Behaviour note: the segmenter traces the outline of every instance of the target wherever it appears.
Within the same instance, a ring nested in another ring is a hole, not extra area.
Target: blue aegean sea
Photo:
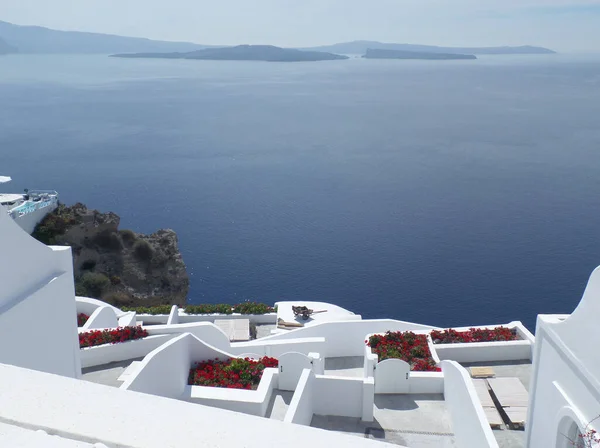
[[[359,59],[312,63],[278,63],[119,59],[104,56],[14,55],[0,57],[0,174],[13,176],[14,182],[1,186],[3,192],[32,188],[57,189],[66,204],[77,202],[121,215],[121,227],[147,233],[162,228],[174,228],[191,278],[190,303],[295,300],[330,301],[369,318],[391,318],[441,326],[478,325],[521,320],[533,331],[537,313],[570,313],[579,301],[590,272],[600,263],[600,57],[583,55],[483,56],[475,61],[383,61]]]

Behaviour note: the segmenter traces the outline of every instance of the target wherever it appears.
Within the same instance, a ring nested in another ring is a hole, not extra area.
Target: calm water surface
[[[304,299],[335,302],[367,317],[389,317],[443,326],[522,321],[533,330],[537,313],[569,313],[578,302],[589,274],[600,262],[600,57],[560,56],[484,57],[476,61],[340,61],[295,64],[113,59],[101,56],[0,56],[0,172],[16,179],[5,191],[26,188],[56,188],[65,203],[80,201],[91,207],[120,214],[123,226],[147,233],[166,226],[176,230],[192,281],[191,302]]]

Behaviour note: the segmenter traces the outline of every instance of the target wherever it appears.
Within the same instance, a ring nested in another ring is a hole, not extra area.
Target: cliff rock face
[[[119,230],[120,217],[113,213],[101,213],[96,210],[89,210],[83,203],[68,207],[62,205],[54,212],[45,217],[35,230],[32,236],[47,244],[60,245],[67,245],[72,247],[77,294],[101,299],[118,306],[148,306],[162,304],[185,305],[189,286],[189,278],[178,245],[177,234],[172,230],[160,230],[150,235],[139,234],[129,230]]]

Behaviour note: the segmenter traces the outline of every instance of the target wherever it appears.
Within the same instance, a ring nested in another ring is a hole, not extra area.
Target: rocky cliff
[[[189,286],[189,280],[184,262],[178,248],[177,234],[172,230],[160,230],[150,235],[139,234],[129,230],[119,230],[120,217],[113,213],[102,213],[96,210],[89,210],[84,204],[76,204],[69,207],[62,205],[54,212],[45,217],[35,230],[32,236],[47,244],[72,246],[74,269],[77,295],[99,298],[117,306],[143,306],[165,304],[185,305]]]

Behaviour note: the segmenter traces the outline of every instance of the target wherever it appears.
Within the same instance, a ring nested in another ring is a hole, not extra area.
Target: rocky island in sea
[[[32,236],[46,244],[71,246],[72,250],[76,291],[76,295],[101,299],[118,307],[129,306],[147,306],[168,304],[185,305],[189,288],[189,279],[183,259],[178,247],[177,235],[173,230],[163,229],[149,235],[137,233],[130,230],[119,230],[120,217],[112,212],[104,213],[88,209],[83,203],[70,206],[60,205],[55,211],[47,215],[36,228]]]
[[[240,45],[235,47],[214,48],[182,53],[148,53],[116,54],[111,57],[129,58],[154,58],[177,59],[204,60],[256,61],[279,62],[294,62],[315,61],[338,60],[348,59],[347,56],[324,52],[314,51],[304,51],[293,49],[287,49],[279,47],[267,45]]]
[[[368,49],[363,57],[369,59],[409,59],[432,60],[471,60],[478,58],[474,55],[465,54],[445,53],[416,52],[414,51],[388,50],[381,49]]]

